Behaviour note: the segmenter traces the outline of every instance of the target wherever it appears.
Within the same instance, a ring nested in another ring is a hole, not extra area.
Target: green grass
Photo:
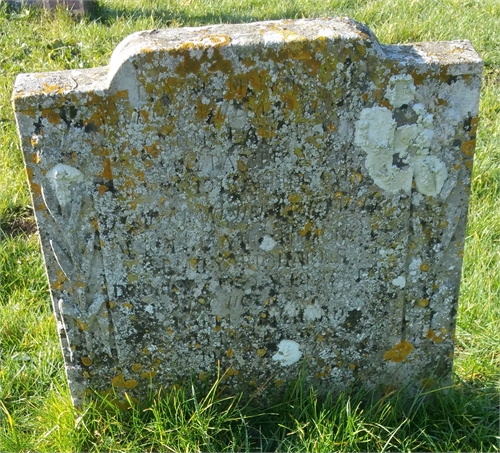
[[[499,451],[500,279],[500,2],[494,0],[277,0],[273,2],[261,0],[101,0],[91,17],[75,18],[62,11],[49,13],[33,9],[16,12],[3,6],[0,15],[0,451],[402,451]],[[120,411],[107,401],[94,402],[78,413],[71,405],[37,237],[34,233],[28,193],[10,99],[15,77],[17,73],[92,67],[107,64],[114,48],[124,37],[137,30],[230,22],[347,15],[370,26],[382,43],[469,39],[484,59],[485,67],[478,136],[457,328],[457,348],[453,385],[448,389],[408,399],[401,394],[389,395],[378,401],[370,401],[362,392],[341,394],[321,401],[298,382],[280,406],[258,410],[244,399],[222,397],[217,381],[211,389],[196,394],[192,388],[174,389],[156,395],[148,407]]]

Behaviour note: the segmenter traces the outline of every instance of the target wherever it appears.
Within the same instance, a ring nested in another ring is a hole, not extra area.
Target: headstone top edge
[[[53,72],[25,73],[18,74],[15,81],[11,99],[17,110],[21,109],[25,106],[29,106],[32,98],[50,99],[56,96],[64,96],[69,93],[78,94],[92,91],[97,93],[106,89],[105,83],[107,75],[109,72],[109,66],[103,66],[102,67],[74,70],[68,70]]]
[[[153,52],[167,52],[177,50],[192,50],[230,46],[234,47],[250,45],[279,46],[286,43],[324,38],[335,40],[369,42],[374,53],[379,55],[380,59],[397,60],[399,66],[428,66],[439,65],[448,66],[455,75],[464,73],[481,75],[483,67],[483,61],[468,40],[398,44],[380,44],[372,31],[366,26],[347,17],[336,18],[288,19],[237,24],[222,24],[193,27],[170,28],[135,32],[120,42],[113,52],[108,66],[88,69],[26,74],[19,74],[14,85],[12,100],[17,110],[22,110],[30,104],[34,98],[49,100],[69,93],[82,93],[90,91],[104,94],[111,86],[116,76],[130,59]]]
[[[384,53],[390,58],[394,60],[400,60],[402,64],[416,64],[451,66],[460,66],[465,64],[468,66],[462,70],[469,74],[481,74],[483,67],[483,60],[475,49],[470,41],[466,40],[456,40],[452,41],[428,42],[421,42],[402,44],[382,44],[381,47]]]
[[[233,47],[253,45],[278,46],[287,43],[324,38],[338,40],[351,40],[371,42],[380,51],[377,38],[368,27],[347,17],[335,17],[337,18],[288,19],[235,24],[222,24],[193,27],[171,28],[136,32],[130,35],[120,42],[111,55],[109,79],[110,83],[122,65],[129,59],[137,55],[152,52],[182,50],[194,50],[212,47],[224,47],[229,45]]]

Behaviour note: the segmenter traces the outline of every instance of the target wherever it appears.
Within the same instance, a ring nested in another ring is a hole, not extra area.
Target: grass
[[[273,2],[261,0],[100,0],[92,17],[75,18],[63,11],[52,13],[31,9],[17,11],[0,6],[0,205],[0,451],[416,451],[499,451],[500,287],[500,16],[500,3],[496,0],[277,0]],[[106,401],[90,403],[81,413],[72,409],[34,225],[10,99],[16,73],[92,67],[107,64],[114,48],[124,37],[137,30],[167,27],[194,26],[214,23],[345,15],[369,25],[383,43],[469,39],[484,59],[485,70],[480,113],[481,117],[475,163],[457,329],[457,352],[452,387],[409,399],[399,392],[373,402],[362,392],[345,393],[320,400],[297,381],[282,404],[259,410],[243,399],[222,397],[218,382],[201,394],[190,388],[175,388],[153,396],[150,406],[120,411]]]

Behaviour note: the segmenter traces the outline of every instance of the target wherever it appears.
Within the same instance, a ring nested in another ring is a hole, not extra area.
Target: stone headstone
[[[58,7],[62,7],[67,9],[74,14],[80,14],[89,13],[93,10],[94,4],[94,0],[0,0],[0,6],[3,1],[16,8],[37,6],[52,10],[56,9]]]
[[[229,390],[256,394],[264,402],[276,397],[300,373],[322,392],[361,383],[369,388],[426,387],[451,371],[454,331],[477,121],[482,61],[467,41],[381,46],[369,29],[349,19],[317,19],[135,32],[117,47],[107,68],[20,75],[16,82],[13,99],[72,396],[78,406],[89,389],[142,400],[152,390],[191,378],[196,382],[211,381],[219,365]]]

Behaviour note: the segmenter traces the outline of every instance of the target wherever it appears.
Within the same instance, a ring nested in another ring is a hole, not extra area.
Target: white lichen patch
[[[405,104],[409,104],[414,99],[416,91],[415,86],[413,82],[413,78],[408,74],[400,74],[402,75],[397,75],[390,78],[389,85],[386,91],[386,97],[394,108],[398,108]]]
[[[284,37],[283,35],[273,31],[269,31],[264,33],[263,38],[265,47],[266,46],[272,44],[280,43],[284,41]]]
[[[430,156],[417,157],[412,160],[412,165],[414,172],[415,183],[418,191],[423,194],[429,196],[435,196],[440,193],[443,186],[447,178],[448,174],[445,164],[440,159],[435,156],[429,155]]]
[[[78,183],[83,182],[84,176],[80,171],[73,167],[63,164],[58,164],[46,173],[46,176],[50,185],[56,196],[59,203],[62,207],[66,207],[71,200],[72,194],[71,190],[73,186]]]
[[[393,285],[402,289],[406,286],[406,278],[402,275],[400,275],[392,280],[391,282]]]
[[[311,305],[309,304],[305,307],[304,312],[304,319],[308,321],[314,321],[322,318],[323,314],[323,310],[318,305],[314,304]]]
[[[262,239],[262,241],[259,247],[263,250],[267,252],[271,251],[277,244],[278,243],[271,238],[271,237],[266,235]]]
[[[291,340],[282,340],[278,345],[278,351],[272,356],[272,360],[279,362],[281,366],[289,366],[299,361],[302,356],[299,343],[295,341]]]
[[[428,112],[423,104],[415,102],[416,91],[411,75],[400,75],[391,77],[391,82],[386,91],[386,97],[394,108],[410,105],[417,117],[416,121],[412,124],[404,124],[397,126],[394,112],[385,107],[377,106],[363,109],[356,124],[355,137],[354,143],[365,151],[367,155],[365,165],[369,174],[378,186],[391,193],[403,192],[407,193],[411,190],[413,178],[419,192],[428,196],[435,196],[439,195],[448,176],[446,165],[436,156],[429,155],[434,132],[433,127],[433,115]]]

